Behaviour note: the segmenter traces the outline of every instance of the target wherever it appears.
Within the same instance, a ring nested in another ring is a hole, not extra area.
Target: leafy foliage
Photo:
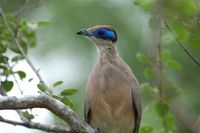
[[[71,100],[69,96],[74,94],[78,92],[78,89],[72,88],[68,89],[63,89],[60,93],[59,95],[55,95],[52,91],[52,94],[51,95],[58,100],[62,102],[66,105],[70,107],[73,107],[74,105],[73,101]],[[61,86],[63,83],[63,81],[57,81],[53,83],[53,87],[55,88]]]
[[[38,27],[42,27],[47,25],[50,23],[46,21],[40,21],[33,24],[21,18],[16,18],[14,17],[10,14],[6,14],[5,16],[1,14],[0,19],[0,27],[1,31],[0,36],[0,66],[1,84],[4,90],[7,92],[11,91],[14,87],[14,83],[15,84],[19,85],[18,80],[25,82],[24,78],[25,79],[29,76],[27,75],[29,74],[22,70],[15,70],[15,65],[19,63],[23,60],[27,61],[26,56],[31,48],[34,48],[36,45],[36,31]],[[66,105],[72,107],[74,106],[73,102],[69,96],[73,95],[73,94],[77,93],[77,89],[66,89],[64,90],[58,95],[55,94],[52,89],[48,88],[43,81],[39,81],[41,82],[37,84],[37,87],[40,93],[44,93],[57,99],[64,103]],[[26,110],[21,114],[26,118],[31,121],[33,118],[34,120],[34,115],[30,112]],[[63,81],[55,81],[57,82],[53,83],[53,88],[60,87],[63,83]],[[31,82],[34,78],[29,78],[27,82]],[[12,56],[11,58],[10,54],[11,52]],[[9,80],[10,78],[15,80]],[[17,79],[15,75],[17,75]]]
[[[0,65],[1,79],[6,79],[2,81],[1,81],[3,86],[6,91],[11,91],[13,87],[14,83],[13,81],[9,81],[8,78],[14,76],[12,75],[17,74],[21,80],[25,79],[26,77],[26,72],[22,71],[23,70],[14,71],[14,66],[19,62],[24,59],[23,55],[21,54],[19,49],[17,47],[14,40],[15,38],[19,40],[19,43],[23,51],[27,54],[29,48],[30,48],[36,45],[36,37],[35,30],[28,26],[28,22],[25,20],[21,19],[17,19],[12,16],[13,15],[7,14],[6,13],[5,18],[6,20],[3,19],[3,17],[1,17],[0,22],[1,33],[0,36]],[[12,52],[13,57],[10,57],[8,53],[9,53]]]
[[[140,63],[144,64],[145,68],[144,69],[143,74],[147,81],[141,85],[143,89],[142,90],[145,94],[149,94],[152,96],[151,103],[154,103],[154,108],[157,116],[160,118],[162,127],[161,128],[163,132],[175,132],[175,127],[177,126],[174,120],[174,116],[171,113],[169,105],[169,99],[172,100],[172,98],[177,97],[180,93],[180,87],[175,87],[177,86],[174,82],[170,81],[171,77],[168,77],[168,72],[172,73],[173,70],[177,70],[182,71],[182,64],[173,57],[172,54],[173,49],[167,49],[165,45],[167,45],[172,42],[178,45],[175,41],[179,40],[183,45],[187,44],[186,48],[187,47],[194,48],[195,50],[199,49],[200,44],[197,47],[197,43],[199,43],[199,37],[196,35],[200,34],[199,23],[195,21],[199,18],[199,5],[197,1],[181,0],[167,0],[163,1],[157,0],[135,0],[134,4],[147,14],[151,16],[149,19],[149,26],[153,32],[155,31],[159,24],[157,20],[158,15],[154,15],[160,13],[161,23],[160,28],[161,26],[160,40],[161,46],[161,53],[154,53],[155,57],[147,54],[137,53],[136,56]],[[153,127],[144,125],[141,129],[141,133],[146,132],[144,133],[154,132],[157,130]],[[173,28],[169,31],[169,25]],[[166,23],[167,20],[168,26]],[[162,75],[163,77],[158,76]],[[156,50],[156,44],[155,47]]]

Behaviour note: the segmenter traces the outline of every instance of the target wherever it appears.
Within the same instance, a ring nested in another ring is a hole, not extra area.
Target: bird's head
[[[98,25],[87,29],[83,29],[77,32],[78,35],[81,35],[86,36],[92,40],[95,44],[99,46],[106,45],[112,45],[117,42],[117,36],[116,31],[111,27],[113,26],[107,25]]]

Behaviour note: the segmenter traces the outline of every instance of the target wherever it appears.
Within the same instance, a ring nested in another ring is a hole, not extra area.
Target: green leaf
[[[61,85],[62,83],[63,85],[63,81],[58,81],[54,83],[53,86],[54,88]]]
[[[7,69],[7,67],[3,65],[0,65],[0,69],[3,69],[1,70]]]
[[[3,71],[2,75],[7,76],[8,76],[12,73],[10,69],[6,67],[3,69]]]
[[[26,77],[26,73],[22,71],[17,71],[18,74],[21,80],[22,80]]]
[[[3,71],[2,75],[7,76],[9,76],[11,73],[10,69],[5,65],[0,65],[0,69],[4,70]]]
[[[19,26],[20,26],[20,30],[23,30],[21,31],[26,30],[28,29],[28,25],[27,21],[23,20],[21,20]]]
[[[61,92],[60,95],[65,96],[72,95],[78,92],[78,89],[70,88],[72,89],[66,89]]]
[[[154,89],[148,84],[150,83],[142,83],[141,86],[143,92],[147,94],[151,94],[152,93],[152,89]]]
[[[25,54],[29,53],[28,52],[28,42],[27,44],[26,40],[21,39],[20,42],[20,44]],[[21,53],[21,52],[20,51],[20,53]]]
[[[157,115],[161,117],[166,116],[169,111],[169,107],[167,103],[165,102],[164,102],[161,104],[160,102],[155,104],[155,108]]]
[[[3,34],[4,40],[8,41],[8,40],[12,38],[12,32],[7,30],[7,32],[6,30]]]
[[[141,86],[141,88],[146,90],[147,89],[151,89],[152,87],[148,84],[150,83],[142,83]]]
[[[200,51],[200,47],[199,43],[200,45],[200,40],[199,36],[197,36],[195,35],[200,33],[199,32],[195,34],[193,33],[194,34],[189,34],[188,43],[192,50],[199,52]],[[200,14],[199,16],[199,21],[200,19]],[[200,28],[200,24],[199,22],[199,26]]]
[[[30,82],[34,79],[32,78],[31,78],[27,81]]]
[[[39,83],[37,86],[40,91],[45,92],[46,88],[46,87],[43,83]]]
[[[6,51],[6,47],[2,44],[0,44],[0,53],[5,53]]]
[[[0,63],[2,63],[7,64],[9,58],[6,56],[1,55],[0,58]]]
[[[170,59],[165,62],[166,66],[168,66],[168,67],[176,70],[180,70],[182,68],[181,64],[179,64],[176,60]]]
[[[13,47],[13,44],[8,44],[8,48],[12,51],[18,54],[21,54],[19,50],[15,45]]]
[[[167,115],[166,119],[167,127],[172,130],[174,128],[175,122],[174,117],[170,115]]]
[[[12,62],[16,62],[22,59],[25,59],[20,55],[16,55],[18,56],[14,56],[11,60]]]
[[[148,79],[151,79],[153,76],[153,72],[152,68],[148,67],[144,69],[144,77]]]
[[[28,112],[29,111],[26,111],[22,112],[22,115],[28,119],[29,120],[30,120],[34,119],[34,115]]]
[[[164,29],[161,37],[161,42],[164,44],[162,45],[166,45],[170,44],[174,42],[174,38],[172,34],[172,33],[165,29],[165,31]]]
[[[46,26],[50,24],[50,22],[46,21],[40,21],[36,24],[40,27]]]
[[[185,27],[182,23],[174,23],[173,29],[171,30],[173,30],[180,41],[185,41],[183,40],[187,38],[189,33]]]
[[[27,37],[29,44],[30,47],[32,48],[36,46],[36,32],[35,31],[31,31],[27,34],[26,38]]]
[[[148,60],[146,56],[140,53],[137,53],[136,55],[136,59],[137,58],[139,62],[146,64],[148,63]]]
[[[168,50],[163,50],[161,54],[162,58],[164,62],[170,59],[171,59],[171,51],[167,49]]]
[[[14,85],[12,81],[5,80],[7,81],[3,81],[2,84],[3,88],[8,92],[9,91],[13,88],[13,84]]]
[[[73,102],[67,97],[62,97],[61,102],[62,102],[66,105],[72,107],[74,106]]]
[[[153,133],[153,128],[149,126],[143,126],[142,128],[141,126],[140,133]]]

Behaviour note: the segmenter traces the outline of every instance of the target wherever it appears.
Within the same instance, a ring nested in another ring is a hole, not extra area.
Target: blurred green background
[[[48,21],[51,23],[37,30],[37,45],[35,48],[31,49],[28,55],[36,66],[40,68],[40,70],[45,80],[49,84],[55,81],[60,80],[64,81],[64,85],[60,89],[56,90],[59,92],[63,87],[68,88],[78,88],[79,92],[71,97],[75,104],[73,108],[82,118],[83,114],[83,107],[84,91],[88,76],[97,58],[97,52],[95,46],[88,40],[75,34],[79,29],[86,28],[100,24],[105,24],[112,25],[116,30],[118,34],[118,41],[116,45],[121,56],[133,70],[140,83],[149,82],[144,75],[144,71],[145,65],[139,62],[136,57],[136,53],[145,53],[149,47],[149,41],[152,40],[149,23],[151,6],[145,8],[146,10],[141,9],[140,7],[145,7],[145,2],[149,5],[148,0],[136,1],[130,0],[49,0],[44,2],[41,6],[31,11],[20,14],[23,18],[33,23],[42,20]],[[200,67],[195,64],[178,45],[172,36],[168,33],[163,35],[163,40],[162,48],[170,50],[174,59],[181,64],[181,69],[177,71],[166,67],[167,74],[166,75],[168,79],[177,85],[180,89],[180,94],[178,97],[182,103],[190,112],[189,116],[197,118],[200,113]],[[181,0],[169,0],[166,4],[167,15],[171,18],[176,17],[182,18],[183,25],[188,24],[192,17],[198,13],[196,7],[195,1],[189,0],[179,1]],[[183,27],[177,20],[177,24],[174,21],[175,32],[179,35],[183,35],[183,41],[187,42],[188,49],[200,60],[200,44],[199,42],[200,32],[195,32],[197,40],[193,39],[193,42],[185,38],[194,34],[187,31],[189,29]],[[143,94],[143,105],[144,109],[142,124],[154,127],[156,129],[160,129],[160,118],[156,115],[154,107],[150,106],[149,97]],[[12,13],[17,11],[24,4],[26,0],[0,0],[0,4],[5,11]],[[175,131],[184,133],[182,129],[178,126]],[[179,28],[176,31],[176,25]],[[144,5],[140,5],[142,1]]]

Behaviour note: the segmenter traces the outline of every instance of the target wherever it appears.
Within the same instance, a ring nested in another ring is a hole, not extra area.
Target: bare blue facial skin
[[[117,36],[115,32],[116,31],[110,30],[112,29],[100,28],[102,29],[97,29],[97,30],[90,32],[92,31],[85,30],[81,30],[76,33],[79,35],[84,35],[89,37],[91,36],[105,40],[109,40],[113,42],[116,42],[117,40]]]
[[[95,38],[100,38],[106,40],[115,40],[116,37],[115,32],[109,29],[97,29],[97,30],[93,32],[93,36],[97,37]]]

